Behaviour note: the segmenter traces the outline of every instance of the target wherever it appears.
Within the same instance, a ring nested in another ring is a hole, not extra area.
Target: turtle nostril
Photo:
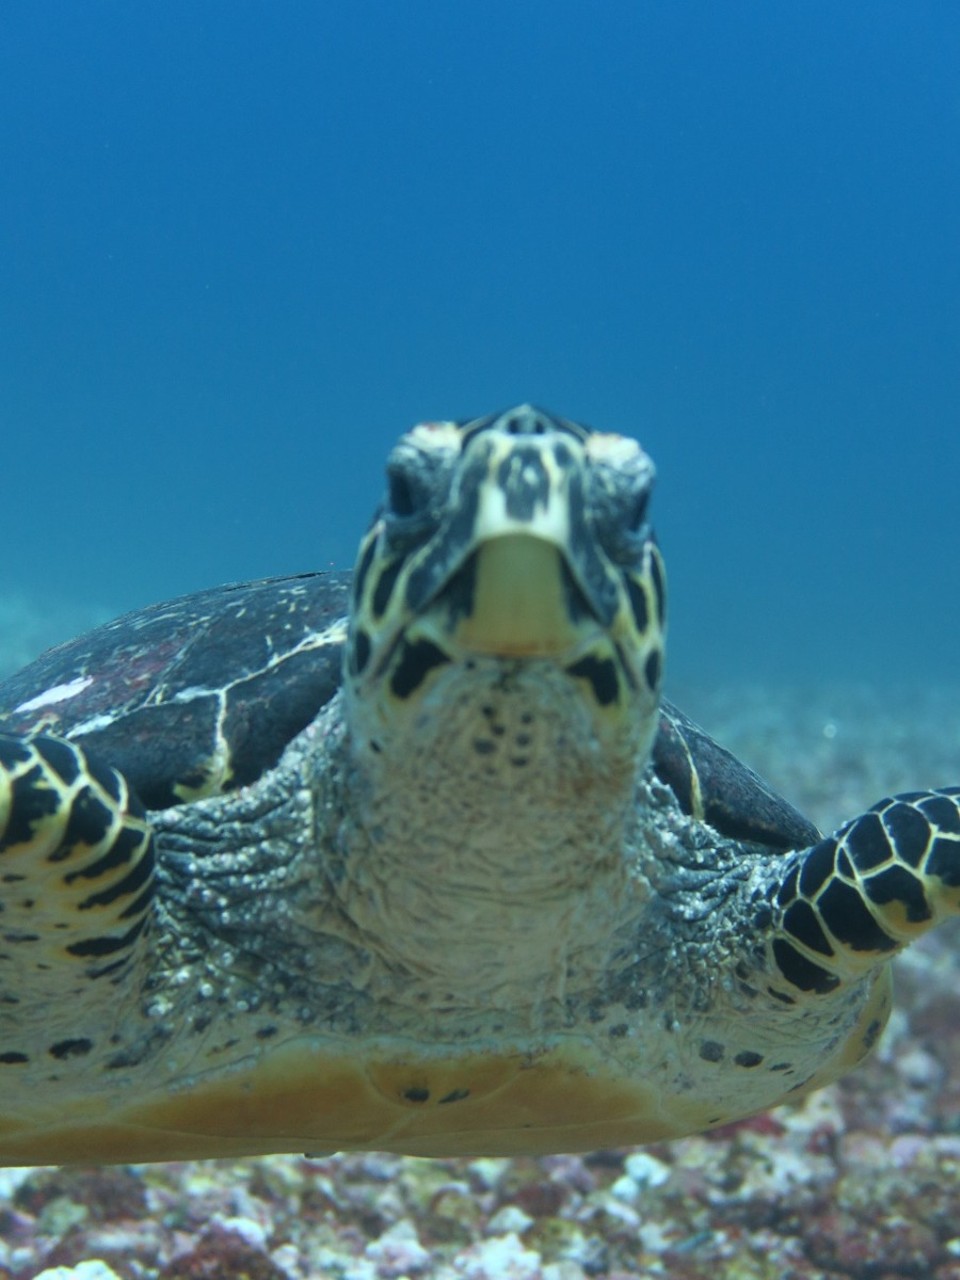
[[[511,435],[541,435],[546,433],[547,428],[541,419],[519,418],[508,419],[504,429]]]
[[[529,406],[525,406],[508,414],[501,425],[503,430],[510,435],[545,435],[556,428],[556,423],[544,412]]]

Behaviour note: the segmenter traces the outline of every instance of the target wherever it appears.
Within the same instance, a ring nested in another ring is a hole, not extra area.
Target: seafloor
[[[853,1076],[796,1106],[701,1137],[651,1147],[539,1159],[415,1160],[383,1155],[348,1155],[319,1159],[291,1157],[95,1169],[21,1169],[0,1171],[0,1280],[50,1279],[295,1280],[316,1277],[375,1280],[438,1276],[450,1280],[578,1280],[582,1277],[759,1280],[960,1280],[960,930],[952,921],[897,962],[897,1009],[879,1049]],[[960,782],[960,688],[890,690],[864,687],[673,689],[676,699],[826,828],[890,792]],[[22,631],[9,640],[3,665],[32,646]]]

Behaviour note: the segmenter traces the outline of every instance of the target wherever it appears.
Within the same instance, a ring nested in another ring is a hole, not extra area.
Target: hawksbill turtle
[[[132,613],[47,653],[0,687],[0,1163],[147,1160],[332,1149],[384,1149],[407,1154],[540,1153],[639,1143],[701,1131],[799,1097],[853,1067],[875,1043],[890,1010],[889,958],[960,906],[960,788],[888,798],[826,837],[661,697],[666,575],[647,517],[654,467],[637,443],[523,406],[469,422],[423,422],[402,437],[388,459],[385,495],[361,544],[354,574],[318,573],[225,586]]]

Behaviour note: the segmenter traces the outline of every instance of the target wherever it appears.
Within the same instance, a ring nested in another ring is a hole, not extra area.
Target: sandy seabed
[[[951,922],[896,961],[897,1007],[877,1052],[853,1075],[800,1104],[702,1136],[646,1148],[537,1159],[417,1160],[386,1155],[269,1158],[108,1168],[0,1170],[0,1280],[137,1280],[306,1280],[313,1277],[378,1280],[436,1276],[448,1280],[579,1280],[583,1277],[662,1277],[666,1280],[960,1280],[960,927]],[[671,689],[676,701],[827,830],[892,792],[960,783],[960,687],[887,689],[846,685],[790,688]],[[38,648],[47,622],[13,606],[0,614],[0,669],[8,670]]]

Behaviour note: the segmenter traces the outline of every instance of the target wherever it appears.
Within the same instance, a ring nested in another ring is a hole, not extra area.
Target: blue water
[[[379,492],[382,456],[397,433],[421,417],[468,417],[527,398],[602,428],[638,434],[660,467],[655,514],[672,581],[671,677],[937,678],[955,673],[960,615],[960,8],[953,3],[571,0],[336,0],[139,4],[45,0],[4,5],[0,20],[0,479],[3,497],[0,592],[121,609],[226,580],[346,563]]]

